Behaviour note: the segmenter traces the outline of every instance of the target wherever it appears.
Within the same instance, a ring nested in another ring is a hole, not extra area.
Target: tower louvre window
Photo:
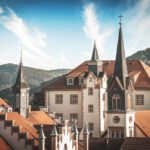
[[[114,94],[112,98],[112,108],[113,110],[117,110],[120,109],[120,96],[118,94]]]

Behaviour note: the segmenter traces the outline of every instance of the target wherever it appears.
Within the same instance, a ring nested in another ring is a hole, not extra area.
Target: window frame
[[[93,94],[93,87],[88,87],[88,95],[92,96]]]
[[[144,94],[136,94],[135,97],[135,105],[144,105]]]
[[[89,104],[88,107],[88,113],[93,113],[94,111],[94,105],[93,104]]]
[[[78,94],[70,94],[70,104],[73,105],[77,105],[78,103]]]
[[[55,94],[55,104],[63,104],[63,94]],[[60,97],[62,98],[60,99]],[[58,97],[59,97],[59,98]],[[58,99],[57,99],[58,98]]]

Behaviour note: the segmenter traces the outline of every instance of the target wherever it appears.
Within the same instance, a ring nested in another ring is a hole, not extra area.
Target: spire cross
[[[122,23],[122,20],[123,16],[121,15],[119,17],[118,15],[120,22],[119,20],[120,27]]]

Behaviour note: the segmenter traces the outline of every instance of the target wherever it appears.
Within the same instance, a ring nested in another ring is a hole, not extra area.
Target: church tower
[[[17,76],[16,81],[13,87],[12,87],[14,99],[14,110],[20,113],[20,115],[24,116],[22,117],[27,117],[29,109],[29,89],[30,89],[25,79],[24,73],[23,70],[22,55],[21,58],[20,62]]]
[[[124,45],[122,29],[121,16],[120,17],[120,24],[118,42],[117,49],[116,58],[113,76],[108,80],[108,112],[107,110],[108,116],[108,138],[118,138],[133,137],[134,135],[134,120],[133,99],[134,99],[133,92],[133,86],[132,81],[128,75],[127,66],[126,62]]]
[[[90,73],[90,71],[93,72],[96,77],[98,77],[100,71],[101,73],[102,69],[102,63],[99,59],[99,57],[96,45],[96,41],[94,41],[94,44],[93,51],[91,59],[88,64],[88,69]]]

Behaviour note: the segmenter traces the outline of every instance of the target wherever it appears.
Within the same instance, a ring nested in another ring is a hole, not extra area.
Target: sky
[[[39,68],[48,70],[66,68],[74,68],[84,61],[90,59],[92,54],[94,39],[96,42],[100,59],[104,60],[115,59],[116,49],[117,45],[119,24],[118,25],[119,20],[118,16],[123,15],[122,24],[126,57],[140,50],[150,47],[150,0],[0,0],[0,49],[1,55],[0,64],[11,63],[19,64],[21,49],[23,54],[23,64],[30,67]]]

